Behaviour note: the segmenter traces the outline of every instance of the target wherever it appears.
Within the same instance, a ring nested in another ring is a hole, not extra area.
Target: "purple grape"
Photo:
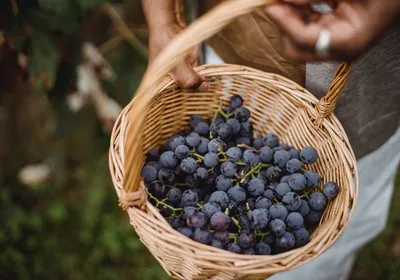
[[[203,122],[200,122],[195,126],[194,131],[195,132],[199,135],[202,136],[208,136],[209,132],[209,125],[207,123]]]
[[[178,146],[175,150],[175,154],[177,158],[181,160],[185,158],[189,155],[189,148],[185,145],[182,145]]]
[[[254,229],[259,230],[265,229],[267,227],[270,220],[270,214],[268,210],[266,209],[256,209],[251,212],[251,224]]]
[[[204,155],[208,152],[208,148],[209,140],[205,138],[201,138],[200,144],[196,147],[196,152],[200,154],[200,155]]]
[[[286,225],[282,220],[278,219],[273,219],[269,224],[269,228],[270,232],[272,232],[275,236],[279,237],[283,235],[286,231]]]
[[[236,174],[237,170],[237,165],[234,163],[230,161],[226,161],[221,164],[221,168],[220,169],[222,174],[226,177],[232,177]]]
[[[220,174],[216,179],[216,187],[218,190],[225,191],[225,192],[229,190],[232,186],[232,179],[224,176],[224,175]]]
[[[208,217],[206,218],[211,218],[215,213],[220,212],[221,212],[221,208],[220,207],[217,203],[213,202],[207,202],[209,203],[205,203],[202,207],[202,212]]]
[[[165,151],[167,152],[162,153],[160,157],[160,163],[161,163],[163,167],[170,168],[174,168],[177,166],[178,162],[178,160],[174,152],[170,151]]]
[[[290,176],[291,175],[287,175],[283,176],[280,180],[280,183],[288,183]]]
[[[169,140],[169,145],[171,149],[172,152],[174,152],[177,147],[181,145],[185,145],[185,138],[179,135],[173,135]]]
[[[300,171],[302,167],[302,162],[297,159],[290,159],[286,164],[286,170],[290,173],[292,174]]]
[[[306,186],[306,179],[303,174],[297,173],[295,173],[291,175],[288,181],[288,183],[292,190],[296,191],[300,191],[304,189]]]
[[[230,236],[229,232],[225,230],[226,231],[214,231],[213,236],[213,238],[220,241],[224,246],[230,242]]]
[[[269,245],[275,244],[276,238],[274,235],[270,234],[268,235],[267,235],[263,238],[262,242]]]
[[[309,211],[310,213],[310,208],[308,202],[305,200],[301,200],[301,205],[299,209],[297,210],[303,217],[307,215],[308,215]]]
[[[232,134],[234,135],[238,134],[241,128],[240,123],[237,119],[233,118],[232,119],[228,119],[226,122],[227,124],[231,129]]]
[[[238,244],[241,248],[246,249],[252,248],[256,243],[256,235],[253,233],[249,231],[241,231],[238,236],[237,239]]]
[[[195,179],[193,175],[187,175],[185,178],[185,184],[191,189],[197,188],[199,186],[199,182],[196,180]]]
[[[251,180],[250,180],[248,184],[247,190],[250,195],[255,196],[261,196],[265,189],[265,183],[263,179],[259,178],[255,178]]]
[[[229,203],[229,199],[227,194],[225,192],[221,191],[216,191],[212,193],[210,197],[209,202],[215,202],[220,205],[221,208],[223,212],[224,211],[226,207],[227,207]]]
[[[212,241],[212,235],[209,230],[205,229],[197,228],[194,232],[193,236],[193,240],[203,244],[210,245]]]
[[[295,240],[294,236],[290,233],[289,232],[285,232],[282,236],[277,238],[276,242],[279,247],[285,250],[288,250],[294,247],[295,245]]]
[[[227,146],[225,142],[218,138],[214,138],[216,139],[212,139],[208,144],[208,149],[210,153],[214,153],[216,154],[220,151],[225,151],[227,150]]]
[[[208,179],[209,175],[208,171],[204,168],[203,167],[199,167],[199,169],[198,167],[193,175],[194,179],[197,181],[206,181]]]
[[[190,206],[195,206],[198,201],[198,194],[192,190],[189,189],[189,190],[184,191],[182,195],[181,202],[181,203],[183,207]]]
[[[295,211],[299,209],[301,205],[301,200],[300,196],[296,193],[293,192],[289,192],[285,194],[282,199],[282,204],[290,211]]]
[[[271,148],[267,147],[262,147],[259,151],[259,156],[261,161],[265,163],[270,163],[273,157],[273,152]]]
[[[146,155],[148,161],[158,161],[159,157],[160,157],[160,153],[158,149],[152,149],[147,153],[147,157]]]
[[[221,139],[227,139],[231,137],[232,135],[232,130],[230,126],[226,123],[222,123],[217,126],[217,132]]]
[[[304,218],[305,222],[311,226],[313,226],[318,224],[321,218],[323,213],[322,211],[318,211],[310,210],[310,211]]]
[[[327,204],[327,199],[324,194],[317,192],[316,193],[312,193],[309,200],[308,201],[309,204],[311,209],[316,211],[320,211],[324,210]]]
[[[271,200],[275,199],[275,195],[274,191],[270,189],[266,189],[263,194],[263,197],[269,198]]]
[[[175,188],[169,189],[166,195],[166,199],[167,197],[168,201],[174,205],[179,205],[180,201],[181,201],[182,193],[179,189]]]
[[[270,199],[268,198],[262,197],[258,197],[255,203],[255,208],[258,209],[266,209],[268,210],[272,205],[272,203]]]
[[[235,117],[238,121],[242,123],[243,122],[247,121],[250,117],[250,112],[247,108],[243,107],[240,107],[235,110]]]
[[[267,133],[263,138],[263,144],[269,146],[267,147],[273,148],[278,147],[280,143],[279,141],[279,137],[275,134],[271,133]]]
[[[164,196],[165,192],[165,185],[160,181],[154,181],[150,184],[149,191],[149,192],[155,196],[155,197],[160,198]]]
[[[253,145],[255,149],[259,150],[264,146],[263,141],[263,139],[261,138],[257,138],[253,140],[255,141],[254,142]]]
[[[280,168],[284,168],[289,160],[290,159],[290,155],[287,151],[283,150],[278,150],[280,151],[275,152],[274,157],[274,164]]]
[[[270,168],[269,166],[266,172],[266,176],[269,181],[279,181],[281,177],[282,171],[278,166],[271,166]]]
[[[230,106],[231,108],[236,109],[242,106],[243,104],[243,98],[239,95],[233,95],[230,100]]]
[[[289,153],[292,159],[294,158],[299,160],[300,158],[300,151],[299,151],[296,149],[293,148],[289,150]]]
[[[169,223],[173,229],[177,230],[178,229],[185,226],[185,224],[184,220],[181,219],[181,217],[173,217],[169,222]]]
[[[203,228],[207,223],[207,218],[205,214],[201,212],[196,212],[195,214],[191,216],[186,219],[187,225],[192,228]]]
[[[311,171],[305,171],[303,175],[305,176],[306,180],[306,186],[308,187],[317,188],[319,184],[320,178],[319,174],[317,172],[313,171],[309,170]]]
[[[286,223],[289,229],[294,230],[296,230],[302,228],[304,225],[304,221],[303,217],[300,213],[296,212],[293,212],[289,214],[286,219]]]
[[[280,198],[284,197],[284,195],[292,191],[290,187],[287,183],[279,183],[276,187],[275,191]]]
[[[243,152],[243,160],[248,164],[255,165],[259,163],[260,163],[260,158],[258,154],[252,150],[248,149]]]
[[[180,165],[181,170],[187,174],[193,174],[196,170],[198,167],[197,163],[196,162],[193,158],[189,157],[184,159],[183,159]]]
[[[232,147],[227,150],[226,155],[229,160],[235,162],[240,161],[242,157],[242,152],[240,148],[236,147]]]
[[[178,232],[179,232],[187,237],[191,238],[193,236],[193,232],[191,228],[187,227],[180,227],[182,228],[178,228]]]
[[[236,187],[232,187],[228,190],[227,194],[230,200],[236,203],[236,204],[240,204],[244,202],[246,199],[246,193],[244,189],[238,186],[234,186]]]
[[[220,212],[218,212],[213,215],[212,216],[210,220],[210,224],[213,229],[218,231],[222,231],[227,230],[231,222],[231,218],[224,213]]]
[[[236,139],[236,143],[237,145],[244,144],[250,146],[252,142],[251,138],[249,137],[239,137],[237,138]]]
[[[158,173],[156,168],[152,166],[146,165],[142,170],[141,176],[142,176],[145,183],[150,183],[156,180],[157,178],[157,173]]]
[[[300,160],[306,164],[310,164],[315,163],[318,157],[318,153],[316,149],[312,147],[304,147],[300,152]]]
[[[285,143],[280,143],[279,148],[283,149],[281,150],[289,151],[292,147]]]
[[[234,243],[230,243],[224,248],[228,251],[233,253],[240,254],[241,250],[241,248],[238,244]]]
[[[201,142],[201,138],[198,133],[193,132],[186,136],[186,143],[189,147],[194,148],[196,148]]]
[[[285,220],[289,213],[287,208],[281,204],[275,204],[270,207],[269,212],[272,219],[279,219],[283,221]]]
[[[296,247],[301,247],[309,243],[310,239],[310,235],[306,228],[301,228],[299,229],[292,232],[292,233],[295,238],[295,243]]]
[[[253,134],[253,127],[251,123],[247,121],[246,122],[242,122],[240,125],[240,128],[239,135],[245,137],[251,137]]]
[[[205,166],[209,167],[210,168],[216,167],[219,163],[219,158],[217,154],[215,153],[209,152],[204,156],[204,160],[203,161]]]
[[[331,199],[337,196],[339,192],[339,188],[337,184],[334,182],[327,182],[323,187],[323,194],[329,199]]]
[[[265,243],[261,242],[255,245],[255,251],[256,255],[270,255],[271,253],[271,249],[269,245]]]
[[[186,219],[191,216],[195,214],[197,211],[197,209],[193,206],[188,206],[184,207],[184,209],[183,218]]]
[[[164,184],[173,185],[175,184],[175,174],[173,170],[164,168],[161,168],[158,172],[158,177],[159,181],[163,182]]]
[[[223,243],[221,241],[214,239],[213,238],[211,245],[211,246],[216,248],[223,249]]]
[[[190,119],[190,125],[193,130],[197,124],[201,122],[204,122],[204,120],[202,116],[200,115],[192,115]]]

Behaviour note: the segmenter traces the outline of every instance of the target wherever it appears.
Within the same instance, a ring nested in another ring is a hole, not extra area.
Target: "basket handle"
[[[141,162],[143,162],[144,157],[141,152],[143,146],[142,137],[144,130],[145,119],[149,109],[149,104],[158,91],[162,86],[161,81],[192,47],[204,41],[221,30],[236,18],[240,16],[248,13],[259,7],[280,2],[277,0],[235,0],[233,1],[224,1],[209,12],[198,19],[169,43],[149,67],[145,74],[135,97],[128,106],[130,107],[134,101],[136,111],[130,110],[126,133],[125,146],[125,161],[124,188],[127,193],[134,192],[139,189],[141,177]],[[344,67],[342,72],[335,76],[331,89],[326,97],[319,106],[320,108],[321,116],[325,114],[324,107],[330,108],[331,105],[326,106],[326,104],[334,104],[342,87],[335,84],[345,82],[347,67]],[[142,206],[143,200],[140,202],[130,204],[137,206]]]

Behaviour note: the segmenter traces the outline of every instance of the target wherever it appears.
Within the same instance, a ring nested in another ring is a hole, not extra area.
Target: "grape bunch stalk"
[[[297,149],[281,141],[276,134],[270,132],[261,137],[253,138],[253,126],[250,120],[250,110],[243,106],[242,96],[235,95],[230,98],[230,105],[224,108],[221,103],[214,115],[207,119],[199,115],[191,116],[189,130],[176,133],[158,148],[150,150],[147,155],[147,160],[141,174],[145,185],[149,200],[167,220],[173,229],[198,242],[235,253],[242,254],[269,255],[282,253],[305,245],[309,242],[311,229],[318,225],[329,200],[334,199],[339,193],[339,187],[334,181],[323,183],[319,174],[310,168],[318,159],[318,151],[310,146]]]

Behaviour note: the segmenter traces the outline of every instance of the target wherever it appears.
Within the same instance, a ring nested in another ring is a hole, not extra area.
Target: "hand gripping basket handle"
[[[154,61],[150,66],[144,77],[135,97],[128,106],[128,110],[134,101],[135,105],[135,112],[130,112],[126,133],[125,146],[125,151],[124,188],[127,193],[135,192],[139,189],[141,177],[141,163],[144,156],[141,150],[143,146],[142,137],[144,130],[145,119],[149,109],[149,105],[152,99],[160,88],[160,82],[191,48],[207,39],[221,30],[237,17],[248,13],[259,7],[270,4],[277,3],[277,0],[235,0],[221,3],[207,14],[201,17],[194,22],[171,42]],[[328,116],[333,110],[340,91],[343,87],[348,75],[350,69],[350,65],[342,62],[335,76],[332,84],[327,94],[317,105],[317,114],[316,119],[317,123],[322,123],[322,118]],[[138,203],[131,203],[137,206],[143,206],[144,199],[140,199]]]

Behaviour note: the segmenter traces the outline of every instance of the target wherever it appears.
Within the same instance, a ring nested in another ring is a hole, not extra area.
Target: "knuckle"
[[[201,81],[200,80],[197,76],[191,76],[186,79],[182,81],[182,87],[188,89],[194,89],[200,86]]]

